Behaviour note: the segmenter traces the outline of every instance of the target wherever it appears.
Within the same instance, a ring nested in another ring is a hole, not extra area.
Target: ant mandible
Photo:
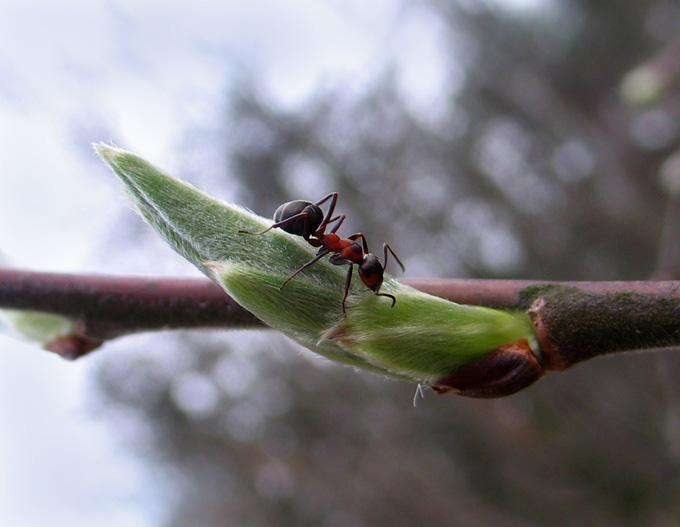
[[[282,283],[279,289],[283,289],[288,282],[302,271],[330,253],[329,261],[335,265],[349,265],[342,303],[343,315],[347,315],[345,304],[348,295],[354,264],[358,264],[358,272],[362,282],[378,296],[389,297],[392,301],[392,308],[397,301],[393,295],[379,292],[390,252],[404,272],[405,267],[387,243],[383,245],[385,265],[381,264],[378,257],[370,253],[365,235],[358,233],[342,239],[336,232],[345,219],[344,214],[332,217],[338,198],[338,192],[333,192],[315,203],[299,200],[283,203],[275,212],[273,225],[261,232],[238,231],[242,234],[261,235],[275,228],[279,228],[291,234],[303,237],[311,246],[320,247],[315,257],[296,271]],[[329,208],[325,215],[320,206],[330,200]],[[324,232],[332,222],[336,222],[329,232]]]

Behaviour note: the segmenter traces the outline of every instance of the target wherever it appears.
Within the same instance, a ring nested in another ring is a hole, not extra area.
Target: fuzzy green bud
[[[380,291],[394,296],[397,300],[392,308],[391,299],[374,295],[356,276],[352,283],[346,303],[346,317],[342,309],[347,267],[333,265],[325,258],[306,269],[281,288],[287,277],[315,257],[316,251],[302,238],[275,228],[262,235],[243,234],[238,231],[261,232],[272,223],[240,207],[216,199],[186,183],[164,173],[134,154],[104,145],[95,145],[97,152],[112,169],[125,188],[135,208],[175,249],[221,286],[240,304],[268,325],[281,331],[306,347],[333,360],[393,377],[431,385],[437,391],[450,391],[478,397],[507,395],[530,384],[542,374],[538,358],[531,347],[536,340],[527,314],[453,303],[418,291],[386,276]],[[454,375],[456,371],[484,361],[493,352],[496,358],[471,387]],[[503,348],[512,342],[520,342],[522,350],[518,355],[516,347]],[[500,381],[513,390],[497,388]]]

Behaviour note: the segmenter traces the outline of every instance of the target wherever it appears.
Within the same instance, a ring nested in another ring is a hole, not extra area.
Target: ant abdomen
[[[274,222],[283,230],[293,235],[302,236],[305,240],[316,231],[324,220],[324,214],[319,206],[310,202],[301,200],[297,200],[282,204],[275,212],[274,217]]]

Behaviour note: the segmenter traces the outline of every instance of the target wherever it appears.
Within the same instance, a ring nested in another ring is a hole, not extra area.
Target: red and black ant
[[[383,244],[384,258],[384,267],[378,257],[369,252],[368,245],[364,235],[360,233],[354,234],[344,239],[335,233],[346,218],[344,214],[332,217],[338,198],[338,192],[333,192],[315,203],[299,200],[283,203],[275,212],[273,225],[261,232],[256,233],[240,230],[241,234],[261,235],[275,228],[280,228],[288,233],[303,237],[311,246],[320,247],[315,257],[296,271],[281,284],[280,290],[299,273],[314,264],[326,255],[330,254],[329,261],[335,265],[349,265],[342,303],[343,314],[346,316],[345,302],[348,295],[354,264],[358,264],[358,273],[364,284],[378,296],[389,297],[392,301],[392,308],[397,300],[392,294],[379,293],[388,259],[388,250],[392,255],[404,272],[404,266],[388,244]],[[324,216],[320,206],[330,199],[329,209]],[[325,232],[328,225],[336,221],[329,233]]]

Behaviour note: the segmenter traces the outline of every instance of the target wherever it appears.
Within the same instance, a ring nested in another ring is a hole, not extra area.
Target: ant
[[[291,234],[303,237],[311,246],[320,248],[315,257],[296,271],[281,284],[280,290],[293,278],[302,271],[330,253],[329,261],[335,265],[349,265],[342,303],[343,314],[347,316],[345,304],[348,295],[354,263],[358,265],[359,276],[365,285],[377,295],[391,298],[393,307],[397,301],[393,295],[379,292],[390,252],[404,272],[404,266],[388,244],[383,244],[384,258],[384,267],[378,257],[370,253],[365,235],[358,233],[342,239],[336,232],[345,219],[344,214],[332,217],[338,198],[338,192],[333,192],[315,203],[299,200],[284,203],[275,211],[273,225],[261,232],[238,231],[242,234],[261,235],[277,227]],[[330,200],[329,207],[325,215],[320,206]],[[336,223],[327,234],[329,224]]]

